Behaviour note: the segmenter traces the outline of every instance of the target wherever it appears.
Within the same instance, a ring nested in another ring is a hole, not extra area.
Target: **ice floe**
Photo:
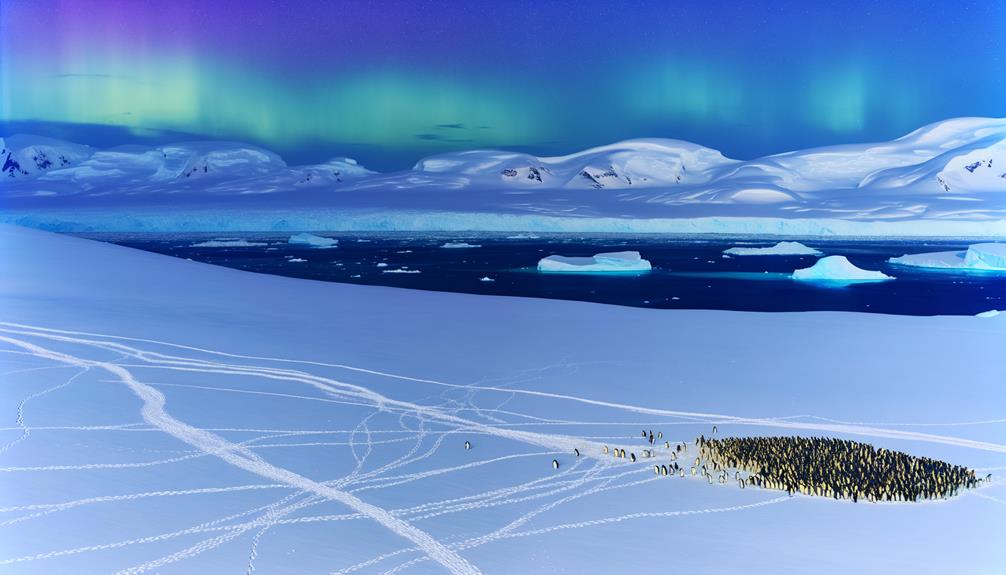
[[[791,241],[781,241],[772,246],[764,247],[732,247],[724,250],[724,254],[743,256],[791,255],[812,255],[819,256],[824,254],[821,251],[807,246],[799,242]]]
[[[614,252],[600,253],[590,257],[569,257],[558,255],[552,255],[541,259],[538,264],[538,271],[555,272],[593,273],[600,272],[640,272],[652,270],[651,262],[642,258],[638,251],[624,251],[622,252]]]
[[[319,248],[329,248],[338,246],[338,239],[323,237],[308,233],[300,233],[293,235],[291,235],[287,243],[299,245],[306,245]]]
[[[1006,243],[981,243],[972,245],[963,251],[949,251],[909,254],[889,259],[890,263],[898,265],[928,268],[987,271],[1006,271]]]

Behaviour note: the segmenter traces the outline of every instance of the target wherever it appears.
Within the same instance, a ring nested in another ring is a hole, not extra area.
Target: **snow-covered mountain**
[[[487,187],[504,185],[535,188],[600,189],[622,189],[632,187],[666,187],[701,184],[709,181],[709,175],[714,169],[738,163],[724,157],[720,152],[684,141],[661,139],[640,139],[594,148],[565,156],[540,158],[527,154],[479,150],[444,154],[422,159],[413,169],[421,173],[459,175],[470,179],[472,184]]]
[[[0,139],[0,162],[2,162],[2,174],[8,178],[29,178],[78,164],[95,152],[90,147],[39,136],[23,135],[16,135]]]
[[[91,198],[102,205],[130,208],[170,198],[176,208],[198,207],[204,198],[235,197],[227,202],[248,215],[256,207],[311,210],[316,215],[321,207],[344,221],[351,210],[395,214],[377,224],[383,229],[439,229],[447,213],[457,222],[469,215],[597,220],[585,229],[624,228],[627,222],[705,218],[773,218],[784,220],[879,222],[927,221],[1002,222],[1006,225],[1006,119],[960,118],[931,124],[890,142],[840,145],[791,152],[745,161],[730,159],[715,150],[684,141],[665,139],[630,140],[558,157],[541,157],[512,151],[474,150],[440,154],[420,160],[411,170],[378,174],[345,157],[310,166],[289,166],[276,154],[251,145],[223,142],[198,142],[143,148],[134,146],[102,150],[34,136],[15,136],[2,140],[5,173],[0,178],[0,201],[6,221],[26,221],[23,216],[68,206],[60,198],[73,198],[74,206],[88,206]],[[565,223],[514,224],[514,229],[568,229]],[[307,220],[282,216],[271,225],[287,228]],[[485,218],[472,218],[464,229],[483,229]],[[255,227],[270,217],[259,213]],[[800,229],[823,229],[823,224]]]
[[[148,192],[174,192],[188,190],[239,194],[275,192],[304,186],[335,185],[373,173],[351,159],[340,157],[321,164],[290,167],[275,153],[252,145],[230,142],[188,142],[155,147],[125,146],[102,150],[54,139],[23,135],[16,135],[0,141],[5,157],[3,187],[12,196],[39,196],[133,194]]]

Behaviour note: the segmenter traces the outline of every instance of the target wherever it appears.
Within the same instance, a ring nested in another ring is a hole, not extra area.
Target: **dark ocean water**
[[[686,239],[661,236],[619,236],[580,237],[542,234],[538,237],[480,236],[460,234],[320,234],[339,239],[338,248],[322,249],[286,243],[290,234],[188,234],[81,234],[88,237],[135,248],[248,271],[316,280],[454,292],[576,300],[655,308],[784,311],[838,310],[911,315],[970,315],[993,309],[1006,309],[1006,274],[937,271],[889,265],[886,259],[908,253],[965,249],[968,242],[841,240],[803,240],[828,255],[844,255],[861,268],[881,271],[898,278],[894,281],[840,285],[799,282],[788,278],[794,269],[812,266],[816,256],[755,256],[723,258],[723,250],[733,246],[767,246],[777,240]],[[654,265],[651,272],[639,274],[548,274],[535,271],[538,260],[546,255],[588,256],[599,252],[637,250]],[[243,247],[197,247],[192,244],[223,238],[244,240],[261,245]],[[476,248],[449,249],[441,247],[445,242],[465,242],[481,246]]]

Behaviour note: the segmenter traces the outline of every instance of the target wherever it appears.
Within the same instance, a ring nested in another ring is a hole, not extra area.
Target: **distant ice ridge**
[[[988,311],[977,313],[976,317],[988,318],[992,317],[996,317],[1004,313],[1000,310],[988,310]]]
[[[472,244],[465,242],[446,242],[440,246],[442,248],[451,249],[455,249],[478,248],[482,246],[479,244]]]
[[[217,247],[221,248],[238,247],[245,247],[266,246],[266,243],[256,242],[251,242],[241,239],[216,239],[192,244],[191,247]]]
[[[1006,243],[981,243],[971,245],[964,251],[950,251],[909,254],[889,259],[890,263],[899,265],[930,268],[983,271],[1006,271]]]
[[[537,270],[547,272],[584,273],[609,272],[642,272],[651,270],[651,265],[649,261],[642,258],[638,251],[624,251],[622,252],[614,252],[600,253],[590,257],[568,257],[557,255],[553,255],[540,259]]]
[[[799,269],[793,272],[792,278],[796,280],[811,281],[856,282],[863,281],[878,281],[896,279],[879,271],[864,270],[851,263],[845,256],[835,255],[819,259],[814,265],[808,268]]]
[[[327,248],[336,247],[338,244],[338,239],[323,237],[308,233],[300,233],[291,236],[288,241],[289,244],[307,245],[318,248]]]
[[[760,237],[908,237],[1006,238],[1006,219],[961,220],[923,219],[860,221],[827,218],[705,217],[686,218],[570,217],[543,214],[437,211],[328,209],[243,210],[238,215],[232,210],[182,209],[168,213],[151,210],[48,210],[32,211],[0,209],[0,222],[58,232],[207,232],[234,232],[257,231],[290,232],[307,229],[321,229],[337,232],[380,232],[403,231],[428,232],[469,232],[473,230],[493,232],[605,233],[715,234]]]
[[[824,254],[818,250],[798,242],[786,241],[782,241],[773,246],[765,247],[732,247],[727,249],[722,253],[731,255],[750,256],[783,255],[812,255],[819,256]]]

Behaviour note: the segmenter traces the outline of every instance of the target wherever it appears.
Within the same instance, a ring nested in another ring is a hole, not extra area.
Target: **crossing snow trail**
[[[75,343],[90,344],[130,355],[146,362],[154,363],[153,358],[162,358],[151,368],[212,373],[257,375],[261,377],[304,382],[323,390],[337,391],[325,385],[343,386],[345,393],[403,407],[416,405],[392,400],[364,387],[346,384],[332,379],[295,371],[222,364],[200,360],[188,360],[175,356],[139,350],[124,345],[100,341],[62,337],[56,334],[75,334],[127,341],[145,342],[223,357],[332,367],[403,380],[467,390],[476,389],[483,392],[511,393],[535,397],[563,400],[639,414],[673,417],[691,417],[710,421],[715,420],[738,425],[752,425],[827,432],[928,442],[1002,453],[1006,453],[1006,445],[941,435],[887,429],[866,425],[831,423],[816,423],[766,418],[753,418],[722,414],[661,409],[587,398],[573,395],[522,389],[453,384],[425,378],[414,377],[345,365],[234,354],[154,340],[142,339],[42,328],[8,322],[0,322],[0,326],[11,326],[0,331]],[[515,434],[509,437],[519,441],[541,441],[537,434],[527,434],[520,438]],[[453,423],[466,423],[463,419],[432,412],[426,415],[439,416]],[[184,366],[193,364],[209,366],[204,370]],[[490,429],[489,425],[479,424],[482,429]]]
[[[172,418],[164,409],[165,398],[160,392],[136,380],[129,371],[115,364],[78,358],[6,336],[0,336],[0,340],[45,358],[82,367],[101,368],[118,377],[143,401],[142,416],[145,421],[184,442],[216,456],[230,464],[263,477],[288,484],[342,503],[366,515],[395,533],[412,541],[433,559],[456,575],[481,573],[477,568],[426,533],[403,521],[392,516],[379,507],[369,504],[350,494],[323,485],[282,468],[273,466],[251,451],[228,442],[210,433],[187,425]]]

